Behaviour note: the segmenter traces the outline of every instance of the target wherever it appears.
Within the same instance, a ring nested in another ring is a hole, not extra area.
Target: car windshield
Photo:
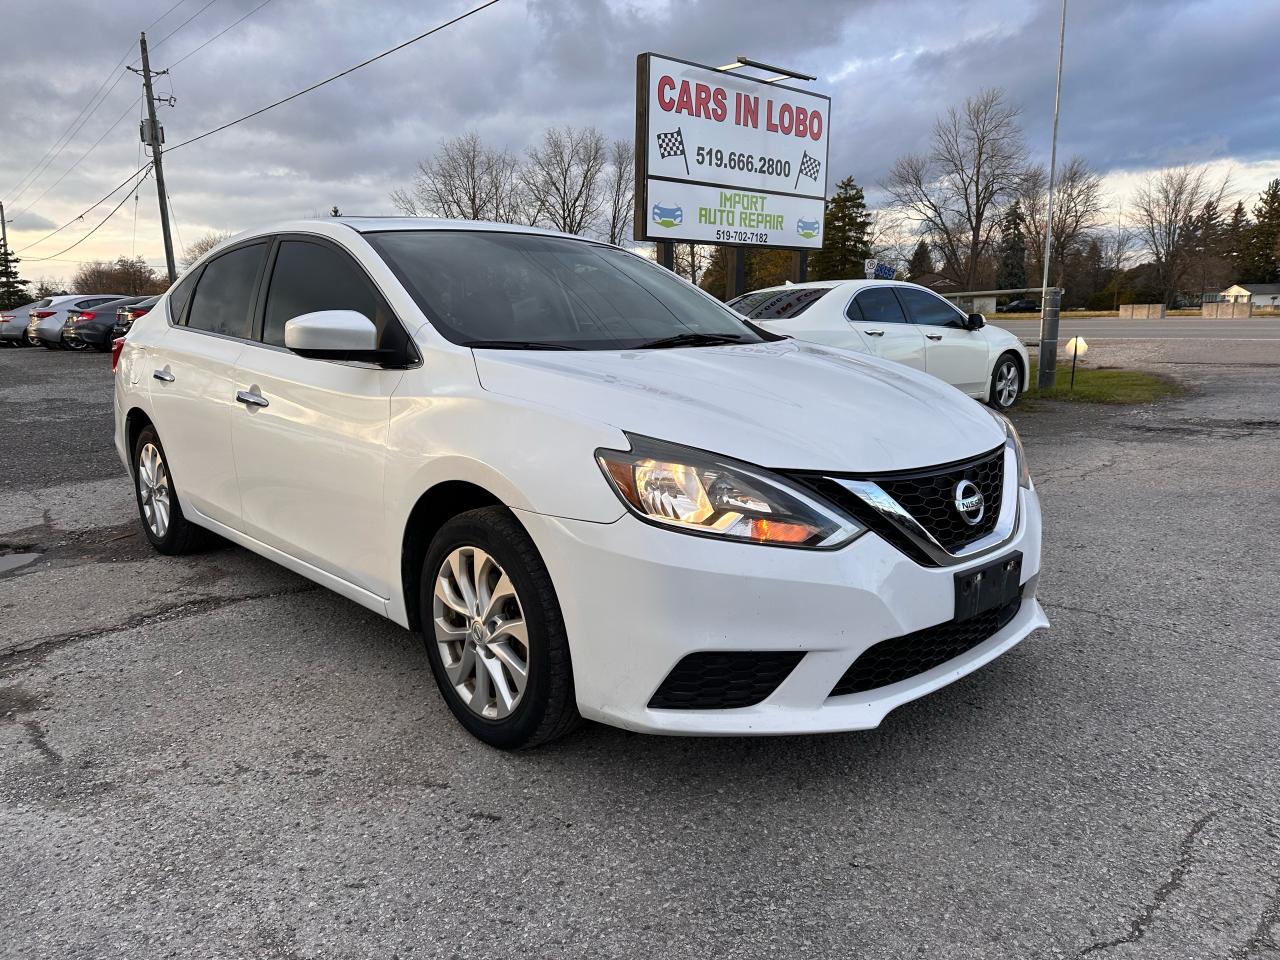
[[[729,305],[740,314],[754,321],[765,322],[792,318],[801,314],[824,295],[829,292],[830,288],[796,287],[750,293],[731,301]]]
[[[551,236],[493,231],[426,230],[377,232],[365,234],[440,333],[453,342],[468,346],[516,349],[626,349],[761,342],[772,337],[753,328],[734,313],[650,261],[606,245]]]

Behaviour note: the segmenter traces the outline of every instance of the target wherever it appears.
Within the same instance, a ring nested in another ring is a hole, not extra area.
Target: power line
[[[96,201],[82,212],[54,230],[50,233],[17,251],[14,253],[22,253],[52,237],[81,219],[116,193],[122,188],[131,182],[137,175],[150,167],[152,163],[148,162],[133,172],[115,187]]]
[[[186,54],[171,63],[169,70],[183,62],[219,38],[272,1],[273,0],[263,0],[258,5]]]
[[[168,148],[165,152],[170,152],[213,135],[300,97],[344,76],[354,72],[451,26],[501,1],[499,0],[487,0],[487,1],[421,34],[349,68],[266,106]]]
[[[24,259],[29,262],[38,262],[57,259],[91,237],[99,229],[128,201],[130,194],[126,193],[119,203],[96,225],[86,234],[69,246],[60,251],[56,255],[49,257],[29,257]],[[149,164],[147,170],[140,182],[145,181],[150,174],[151,168]]]
[[[13,203],[30,188],[39,176],[68,145],[75,135],[100,107],[110,93],[123,77],[123,73],[116,75],[117,70],[125,64],[133,47],[130,43],[120,59],[109,71],[97,89],[77,115],[36,164],[23,175],[6,195],[8,202]],[[144,29],[150,29],[187,1],[178,0]],[[103,93],[113,75],[117,76],[115,82]]]
[[[218,0],[208,0],[202,7],[153,45],[153,48],[157,48],[189,24]]]
[[[133,107],[141,103],[142,97],[140,94],[113,123],[87,150],[35,199],[26,204],[22,212],[27,212],[38,203],[85,159],[132,111]]]

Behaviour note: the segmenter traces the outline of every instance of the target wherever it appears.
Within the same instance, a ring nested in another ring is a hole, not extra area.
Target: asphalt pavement
[[[31,958],[564,958],[1161,958],[1257,960],[1280,957],[1280,603],[1280,344],[1103,343],[1088,354],[1091,364],[1146,366],[1178,377],[1189,392],[1159,405],[1120,409],[1042,402],[1015,408],[1045,510],[1046,554],[1039,592],[1054,625],[959,683],[893,712],[877,731],[825,737],[721,740],[646,737],[590,724],[567,739],[529,753],[501,754],[470,740],[441,705],[424,653],[404,631],[278,567],[230,545],[187,559],[155,556],[138,531],[129,483],[110,446],[110,363],[101,355],[0,350],[0,560],[0,635],[0,956]]]
[[[1198,317],[1169,317],[1157,320],[1124,320],[1113,317],[1076,317],[1069,312],[1061,314],[1059,332],[1061,340],[1082,334],[1089,343],[1096,339],[1204,340],[1266,340],[1280,342],[1280,316],[1258,317],[1243,319],[1209,319]],[[1005,318],[997,314],[988,318],[989,322],[1006,329],[1023,339],[1038,339],[1041,332],[1040,318]]]

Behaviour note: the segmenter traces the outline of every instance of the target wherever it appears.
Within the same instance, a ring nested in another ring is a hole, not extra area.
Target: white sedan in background
[[[964,314],[956,306],[925,287],[905,282],[881,280],[849,280],[790,284],[754,291],[730,301],[729,306],[769,331],[812,342],[873,354],[929,373],[1002,411],[1012,406],[1028,384],[1028,352],[1016,336],[1001,328],[988,326],[981,314]]]

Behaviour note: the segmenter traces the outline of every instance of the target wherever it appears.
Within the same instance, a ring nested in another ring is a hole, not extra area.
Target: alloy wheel
[[[520,703],[528,683],[530,656],[527,626],[513,582],[494,558],[477,546],[461,546],[450,552],[437,572],[433,598],[433,615],[435,636],[444,669],[456,694],[472,713],[489,720],[500,720],[510,715]]]
[[[995,393],[997,401],[1000,407],[1005,408],[1011,406],[1017,399],[1020,386],[1020,375],[1016,364],[1011,360],[1006,360],[997,370],[995,385]]]
[[[153,535],[159,540],[163,539],[168,531],[170,519],[170,485],[162,454],[154,444],[146,443],[139,453],[138,476],[139,496],[145,522]]]

